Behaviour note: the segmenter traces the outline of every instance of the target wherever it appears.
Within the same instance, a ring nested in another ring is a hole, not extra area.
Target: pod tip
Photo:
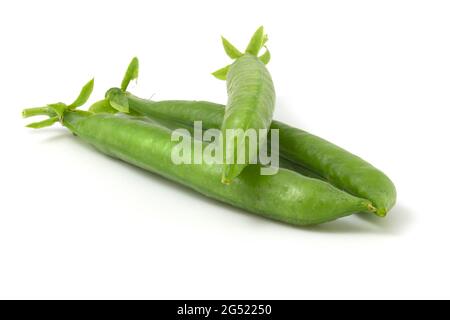
[[[387,210],[383,208],[379,209],[377,209],[375,213],[376,213],[377,216],[382,217],[383,217],[383,218],[387,216]]]
[[[225,177],[222,177],[222,178],[221,182],[226,185],[230,185],[232,181],[232,180],[229,179]]]

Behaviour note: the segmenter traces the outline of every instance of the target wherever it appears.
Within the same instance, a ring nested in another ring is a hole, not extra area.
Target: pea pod
[[[292,161],[303,165],[312,171],[317,173],[337,187],[354,195],[371,200],[376,208],[376,213],[383,218],[391,208],[395,205],[396,197],[396,189],[392,181],[382,172],[369,163],[359,157],[328,141],[307,132],[277,121],[272,122],[272,128],[279,130],[280,146],[280,152],[288,159]]]
[[[394,205],[396,200],[396,189],[391,180],[382,172],[361,158],[319,137],[302,130],[274,120],[271,125],[271,129],[278,129],[280,153],[283,157],[310,170],[339,188],[357,196],[371,200],[377,209],[376,213],[383,218]],[[157,116],[170,120],[175,120],[181,123],[192,125],[194,121],[202,120],[204,128],[220,128],[220,119],[224,112],[224,107],[217,104],[201,101],[163,101],[155,102],[146,100],[127,94],[129,104],[131,109],[146,116]]]
[[[156,125],[160,125],[170,130],[184,129],[188,131],[191,137],[195,137],[194,129],[192,125],[187,124],[172,120],[168,119],[161,118],[156,116],[143,116],[135,112],[130,109],[130,114],[134,116],[128,116],[128,118],[136,120],[149,122]],[[279,157],[279,167],[291,170],[301,174],[305,176],[317,179],[324,180],[324,179],[312,171],[302,166],[292,162],[288,160],[283,157]],[[95,113],[102,113],[113,114],[115,113],[119,116],[124,116],[125,114],[121,113],[117,113],[117,111],[103,102],[106,100],[102,100],[102,101],[94,103],[90,108],[90,112]]]
[[[253,129],[258,135],[260,129],[269,129],[275,105],[275,91],[271,77],[265,66],[268,61],[267,54],[261,57],[257,56],[267,40],[263,27],[259,27],[252,37],[245,53],[241,53],[229,41],[222,37],[223,46],[228,56],[235,60],[232,64],[213,73],[218,78],[226,81],[227,85],[228,99],[221,127],[224,144],[224,164],[222,176],[222,182],[228,184],[241,173],[247,164],[257,162],[257,149],[249,149],[244,138],[246,130]],[[259,147],[265,146],[267,133],[259,141]],[[247,158],[239,160],[238,154],[247,154]],[[231,138],[227,134],[232,134]]]
[[[349,152],[321,138],[302,130],[274,120],[271,124],[271,129],[279,129],[279,139],[280,155],[290,161],[313,172],[337,187],[359,197],[369,199],[377,209],[376,214],[383,217],[396,203],[396,189],[391,180],[382,172],[364,160]],[[204,128],[220,128],[225,112],[225,105],[204,101],[185,101],[179,100],[157,101],[147,100],[139,98],[126,91],[126,86],[123,91],[117,88],[110,89],[106,95],[108,100],[112,91],[125,97],[130,111],[146,116],[169,120],[192,126],[193,122],[201,120]],[[131,68],[135,68],[138,64],[130,64]],[[114,112],[114,108],[109,105],[110,112]]]
[[[373,210],[370,201],[353,196],[319,180],[304,177],[290,170],[282,169],[275,175],[269,176],[260,175],[259,165],[249,165],[231,186],[224,186],[219,179],[222,172],[221,164],[185,164],[175,165],[172,161],[172,150],[178,142],[170,140],[172,132],[163,126],[124,115],[119,116],[105,113],[96,114],[78,110],[61,103],[56,108],[52,105],[38,109],[27,109],[23,111],[23,116],[46,115],[51,119],[55,119],[77,136],[104,153],[160,175],[193,189],[207,196],[261,215],[265,217],[296,225],[310,225],[330,221],[357,212],[369,212]],[[45,120],[28,126],[34,128],[41,128],[49,125]]]

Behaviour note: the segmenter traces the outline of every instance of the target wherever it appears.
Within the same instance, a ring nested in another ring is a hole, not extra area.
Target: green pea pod
[[[380,216],[384,216],[396,203],[396,189],[391,180],[382,172],[364,160],[349,152],[319,137],[302,130],[274,120],[271,125],[271,129],[278,129],[280,153],[283,157],[317,174],[339,188],[357,196],[371,200],[377,209],[376,213]],[[131,110],[146,116],[157,116],[167,120],[174,120],[181,123],[193,125],[193,122],[201,120],[204,128],[220,128],[222,118],[224,114],[224,106],[204,101],[149,101],[127,94]]]
[[[168,129],[173,131],[181,128],[186,130],[190,133],[191,137],[194,137],[194,129],[192,125],[163,117],[162,118],[154,115],[150,116],[143,116],[136,112],[131,109],[129,115],[133,115],[133,119],[142,121],[146,121],[158,125],[160,125]],[[282,168],[291,170],[301,174],[305,176],[317,179],[324,180],[324,178],[318,175],[314,172],[300,165],[286,159],[280,156],[279,159],[279,167]],[[96,113],[102,113],[113,114],[117,113],[119,116],[123,116],[123,113],[118,113],[117,109],[112,108],[110,104],[105,100],[101,100],[91,105],[89,112]],[[188,100],[186,107],[189,107]],[[52,124],[57,121],[57,117],[55,121],[50,124]]]
[[[160,125],[130,116],[103,113],[97,114],[66,108],[60,122],[78,137],[87,142],[106,154],[155,173],[193,189],[200,193],[212,198],[255,213],[265,217],[296,225],[311,225],[331,221],[358,212],[369,212],[373,210],[370,201],[353,196],[334,187],[326,182],[305,177],[289,170],[281,169],[277,174],[269,176],[260,175],[260,165],[248,165],[231,186],[224,186],[221,182],[222,166],[218,164],[173,164],[172,153],[178,142],[171,140],[172,131]],[[34,110],[25,110],[23,114],[32,115]],[[47,109],[49,117],[53,114],[53,110]]]
[[[252,129],[259,135],[259,129],[269,129],[275,105],[275,92],[271,76],[265,66],[271,56],[266,53],[259,59],[258,54],[267,39],[262,26],[255,33],[251,39],[244,54],[238,51],[229,41],[222,37],[223,44],[225,51],[230,58],[235,60],[232,64],[213,73],[217,78],[222,79],[226,77],[228,97],[228,101],[221,127],[224,144],[224,158],[225,162],[222,175],[222,182],[229,185],[242,171],[250,163],[255,163],[257,159],[257,148],[249,149],[244,136],[247,130]],[[266,136],[259,140],[259,147],[265,144]],[[245,159],[238,157],[245,154]]]
[[[343,149],[321,138],[299,129],[290,126],[278,121],[273,121],[270,129],[279,129],[280,155],[291,162],[321,177],[339,188],[359,197],[371,200],[377,209],[376,214],[383,217],[396,203],[396,190],[394,184],[385,174],[362,159]],[[188,101],[178,100],[156,101],[141,99],[128,92],[122,92],[127,97],[130,110],[136,114],[168,120],[192,126],[194,121],[202,121],[203,129],[220,128],[225,112],[225,105],[204,101]],[[121,89],[113,88],[112,91]]]
[[[273,121],[272,128],[279,130],[279,140],[280,151],[287,159],[300,164],[317,173],[329,181],[335,186],[352,194],[361,197],[371,200],[376,208],[377,215],[384,217],[391,208],[395,205],[396,199],[396,189],[392,181],[382,172],[370,164],[359,157],[319,137],[277,121]]]

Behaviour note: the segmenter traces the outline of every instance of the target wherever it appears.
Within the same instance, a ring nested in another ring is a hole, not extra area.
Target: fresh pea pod
[[[195,137],[194,127],[191,125],[169,119],[162,118],[155,116],[143,116],[134,111],[130,109],[130,113],[126,115],[130,119],[145,121],[152,123],[156,125],[160,125],[172,131],[180,129],[184,129],[188,131],[191,137]],[[291,170],[301,174],[305,176],[317,179],[324,180],[324,178],[318,175],[312,171],[298,164],[292,162],[283,157],[279,156],[279,167],[282,168]],[[102,100],[95,103],[90,107],[89,111],[93,113],[99,113],[116,114],[119,116],[124,116],[125,114],[121,113],[117,113],[117,111],[106,104],[107,100]],[[210,142],[202,140],[206,143]]]
[[[361,158],[328,141],[307,132],[277,121],[273,121],[272,128],[279,130],[280,150],[284,157],[296,163],[301,164],[312,171],[317,173],[337,187],[359,197],[365,198],[371,200],[376,208],[377,215],[384,217],[391,208],[395,205],[396,199],[396,189],[392,181],[382,172]]]
[[[370,201],[356,197],[342,191],[323,181],[304,177],[290,170],[281,169],[276,175],[266,176],[260,174],[260,165],[249,165],[231,186],[224,186],[219,179],[222,171],[221,165],[204,163],[175,165],[172,160],[172,152],[177,143],[171,140],[172,132],[163,126],[124,115],[119,116],[105,113],[94,114],[90,112],[79,111],[62,104],[64,106],[57,111],[51,105],[38,111],[39,115],[48,115],[51,120],[58,114],[57,120],[78,137],[92,145],[104,153],[160,175],[191,188],[207,196],[269,218],[296,225],[312,225],[337,219],[356,212],[369,212],[373,210]],[[22,112],[25,117],[36,115],[37,109],[27,109]],[[34,123],[31,127],[41,127]]]
[[[315,173],[339,188],[359,197],[371,200],[377,209],[376,214],[383,217],[396,203],[396,189],[391,180],[382,172],[367,162],[353,154],[321,138],[304,131],[274,120],[271,125],[271,129],[279,129],[279,138],[280,156]],[[111,88],[106,95],[108,100],[111,92],[118,92],[127,97],[127,103],[131,111],[145,116],[161,118],[192,126],[194,121],[202,121],[203,129],[220,128],[225,112],[225,105],[204,101],[186,101],[178,100],[156,101],[141,99],[124,90],[117,88]],[[135,68],[138,64],[130,64],[130,68]],[[114,112],[114,108],[109,106],[110,112]]]
[[[233,179],[239,175],[248,164],[257,162],[258,150],[267,143],[267,135],[266,131],[260,138],[260,129],[268,130],[271,122],[275,104],[275,91],[271,77],[265,65],[270,61],[270,54],[266,47],[266,53],[258,57],[259,52],[265,44],[267,39],[262,26],[253,35],[244,54],[235,48],[229,41],[222,37],[222,41],[225,51],[229,57],[236,60],[231,64],[213,73],[218,78],[227,82],[228,102],[225,109],[225,113],[221,120],[221,127],[224,149],[224,160],[222,176],[222,182],[229,185]],[[129,104],[123,93],[131,80],[138,77],[138,61],[135,57],[131,63],[122,82],[121,89],[116,88],[108,91],[107,96],[111,107],[121,112],[129,113]],[[250,148],[246,139],[247,130],[255,130],[258,148]]]
[[[248,44],[246,51],[242,53],[233,46],[229,41],[222,37],[223,46],[228,56],[235,60],[232,64],[213,73],[219,79],[226,79],[228,96],[228,100],[221,126],[222,135],[224,143],[224,164],[222,176],[222,183],[229,184],[239,175],[248,163],[256,163],[258,150],[249,148],[244,138],[247,130],[256,130],[258,137],[260,129],[269,129],[275,105],[275,90],[270,74],[265,65],[269,61],[266,54],[261,58],[257,56],[267,40],[263,27],[259,27]],[[259,148],[266,144],[266,134],[258,140]],[[239,158],[238,154],[246,154],[246,159]]]
[[[294,163],[306,168],[325,179],[337,187],[354,195],[371,200],[377,209],[376,214],[383,217],[396,203],[396,189],[391,180],[381,171],[359,157],[319,137],[302,130],[274,120],[271,125],[271,129],[279,129],[279,139],[280,155]],[[145,116],[156,116],[169,120],[174,120],[181,123],[192,125],[194,121],[201,120],[205,129],[212,128],[220,128],[220,120],[224,113],[224,106],[203,101],[161,101],[157,102],[141,99],[130,94],[127,94],[131,109]]]

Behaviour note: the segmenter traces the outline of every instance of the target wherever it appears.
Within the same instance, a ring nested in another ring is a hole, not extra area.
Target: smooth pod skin
[[[186,129],[190,133],[191,137],[195,137],[194,129],[193,126],[177,121],[175,121],[158,116],[144,116],[140,115],[136,112],[133,112],[137,115],[133,115],[117,113],[114,109],[97,108],[96,104],[93,104],[94,108],[90,107],[90,111],[94,113],[105,113],[112,114],[116,113],[118,117],[123,116],[129,119],[144,121],[157,125],[160,125],[172,131],[179,129]],[[325,180],[325,179],[314,172],[308,169],[285,158],[280,156],[279,159],[279,167],[291,170],[301,174],[302,175],[316,179]],[[189,105],[196,102],[188,101],[180,101],[184,104]]]
[[[65,112],[63,124],[77,136],[89,143],[104,153],[160,175],[191,188],[207,196],[253,212],[272,219],[296,225],[311,225],[331,221],[358,212],[371,212],[371,201],[353,196],[334,187],[326,182],[305,177],[290,170],[282,169],[275,175],[269,176],[260,175],[260,166],[250,164],[234,182],[228,186],[223,185],[220,180],[222,166],[214,164],[186,164],[176,165],[172,162],[171,155],[172,149],[177,142],[171,141],[171,131],[160,125],[130,117],[105,114],[92,114],[76,112]]]
[[[271,129],[279,129],[280,145],[280,154],[285,158],[314,172],[339,188],[359,197],[365,198],[372,201],[377,210],[377,215],[384,216],[396,203],[396,189],[391,180],[382,172],[367,162],[353,154],[321,138],[304,131],[274,120],[271,125]],[[126,93],[131,110],[149,117],[156,116],[188,125],[192,125],[194,121],[201,120],[205,129],[214,128],[220,128],[225,109],[223,105],[204,101],[152,101],[139,98],[129,93]]]
[[[228,102],[226,106],[221,128],[223,137],[227,137],[227,131],[232,131],[241,128],[244,132],[249,129],[254,129],[259,134],[259,129],[269,129],[274,109],[275,101],[275,91],[271,77],[264,64],[256,56],[249,54],[244,54],[231,65],[227,75],[227,82]],[[239,145],[235,142],[230,146],[226,145],[225,152],[226,158],[234,163],[228,164],[224,164],[223,175],[223,182],[228,184],[239,175],[248,163],[257,159],[257,150],[252,154],[250,154],[245,164],[236,163],[236,155],[243,150],[250,153],[244,142]],[[266,137],[259,140],[260,145],[266,144]],[[228,141],[224,138],[225,145]]]
[[[396,188],[390,179],[382,172],[370,164],[359,157],[321,138],[296,128],[287,125],[280,122],[274,122],[272,126],[275,129],[279,129],[280,151],[286,158],[297,163],[300,163],[312,171],[316,172],[339,188],[345,190],[350,193],[371,200],[377,210],[377,214],[381,216],[386,216],[387,212],[394,206],[396,199]]]

